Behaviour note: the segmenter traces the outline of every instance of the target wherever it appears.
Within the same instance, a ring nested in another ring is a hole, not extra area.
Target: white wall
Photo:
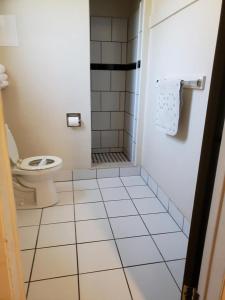
[[[1,0],[0,14],[15,14],[17,19],[19,47],[0,47],[0,62],[6,65],[10,80],[10,87],[3,91],[6,119],[14,134],[22,157],[44,154],[57,155],[63,158],[65,169],[90,167],[91,161],[90,101],[90,90],[89,9],[89,0],[66,0],[62,1],[40,0]],[[82,128],[72,129],[66,127],[66,115],[70,112],[80,112],[82,116]]]
[[[149,64],[148,68],[149,82],[146,93],[146,101],[144,131],[143,154],[142,164],[163,189],[171,198],[186,217],[190,220],[192,211],[201,147],[204,126],[214,54],[218,29],[219,18],[221,6],[221,0],[210,0],[208,1],[200,0],[175,14],[150,30]],[[154,107],[156,102],[157,92],[155,88],[155,80],[165,77],[181,77],[186,76],[192,78],[199,75],[206,75],[207,79],[206,86],[204,91],[186,91],[184,98],[184,105],[182,114],[180,131],[177,137],[173,137],[167,136],[156,129],[153,124],[154,116]]]

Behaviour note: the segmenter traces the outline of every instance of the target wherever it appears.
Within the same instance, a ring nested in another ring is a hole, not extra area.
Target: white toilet
[[[56,204],[58,200],[55,185],[53,181],[53,176],[57,171],[61,169],[63,162],[61,158],[54,156],[40,156],[32,157],[21,159],[19,157],[18,149],[13,136],[10,130],[7,125],[5,125],[6,129],[8,144],[9,156],[11,161],[12,169],[12,173],[14,178],[14,182],[15,198],[16,198],[16,190],[20,192],[20,200],[16,199],[17,207],[22,209],[37,208],[42,208],[50,206]],[[31,199],[27,197],[28,193],[32,192],[33,191]]]

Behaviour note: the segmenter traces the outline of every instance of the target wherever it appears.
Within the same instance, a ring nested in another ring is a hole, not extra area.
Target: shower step
[[[92,153],[92,163],[112,163],[125,162],[129,162],[129,161],[124,153],[113,152],[111,153]]]

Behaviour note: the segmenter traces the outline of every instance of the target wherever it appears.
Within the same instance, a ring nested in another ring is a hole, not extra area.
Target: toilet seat
[[[62,164],[62,159],[58,157],[54,156],[34,156],[36,157],[31,157],[21,160],[17,163],[17,166],[19,169],[31,171],[40,170],[44,170],[56,167]]]
[[[11,161],[13,165],[17,167],[18,169],[28,171],[38,171],[45,170],[58,167],[62,165],[62,159],[58,157],[54,156],[46,156],[48,155],[42,156],[38,156],[21,159],[19,158],[19,154],[17,146],[14,138],[10,130],[7,125],[6,123],[5,125],[7,136],[9,155]]]

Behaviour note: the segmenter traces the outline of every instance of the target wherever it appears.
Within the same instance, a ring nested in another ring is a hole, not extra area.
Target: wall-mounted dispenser
[[[66,114],[67,122],[67,127],[81,127],[81,114],[79,113],[68,113]]]

